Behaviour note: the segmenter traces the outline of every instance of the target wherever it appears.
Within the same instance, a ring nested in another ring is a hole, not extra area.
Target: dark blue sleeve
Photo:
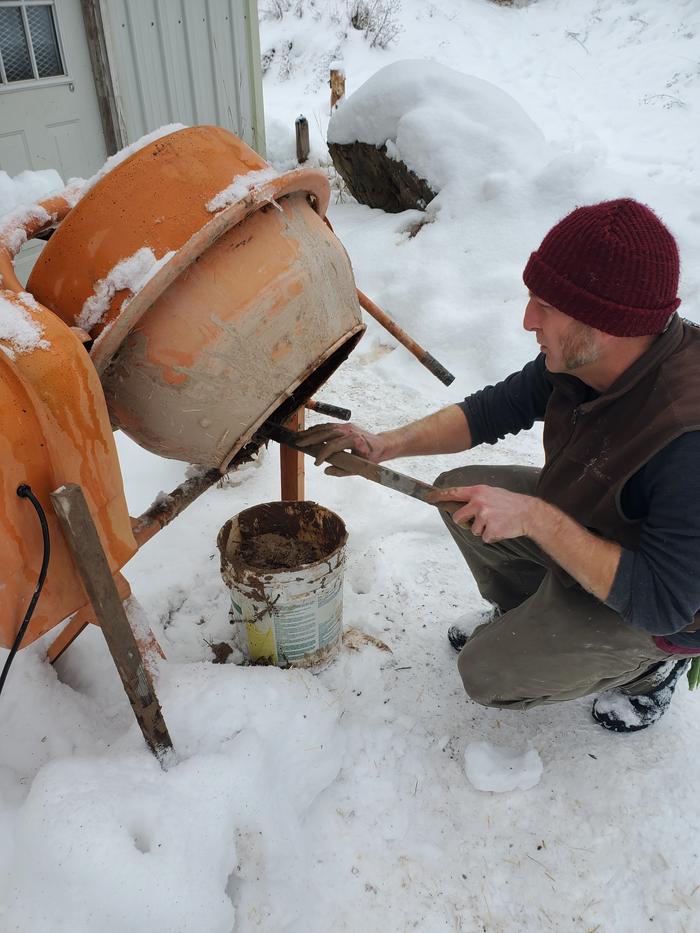
[[[630,623],[655,635],[668,635],[678,632],[690,623],[700,606],[700,432],[688,432],[676,439],[649,461],[631,482],[641,478],[641,492],[647,504],[639,546],[635,550],[623,549],[622,556],[606,603]]]
[[[552,385],[548,378],[542,353],[536,359],[530,362],[520,371],[512,374],[494,386],[490,385],[468,397],[459,406],[463,411],[469,424],[473,447],[483,443],[494,444],[508,434],[516,434],[521,430],[531,428],[535,421],[543,420],[547,402],[552,390]]]

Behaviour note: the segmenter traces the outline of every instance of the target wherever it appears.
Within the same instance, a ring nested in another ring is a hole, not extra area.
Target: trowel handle
[[[350,410],[346,408],[340,407],[327,403],[319,402],[314,399],[310,399],[305,403],[305,407],[309,410],[316,411],[317,413],[336,418],[342,421],[350,421],[352,415]]]

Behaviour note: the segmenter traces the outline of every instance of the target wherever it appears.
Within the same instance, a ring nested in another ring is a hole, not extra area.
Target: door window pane
[[[20,7],[0,7],[0,52],[2,56],[6,77],[8,82],[25,80],[34,78]]]
[[[52,8],[46,5],[27,6],[27,15],[32,45],[34,53],[39,77],[49,77],[63,74],[64,70],[62,65]]]

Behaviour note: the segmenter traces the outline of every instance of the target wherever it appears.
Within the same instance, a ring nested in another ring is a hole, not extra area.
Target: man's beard
[[[561,350],[563,365],[568,372],[595,362],[600,358],[600,352],[596,338],[596,329],[579,321],[572,321],[561,341]]]

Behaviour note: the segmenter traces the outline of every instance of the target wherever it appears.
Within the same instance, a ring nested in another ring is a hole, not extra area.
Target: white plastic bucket
[[[231,621],[234,626],[234,641],[250,662],[275,664],[282,667],[306,667],[319,669],[327,665],[339,651],[342,635],[342,584],[347,533],[342,519],[331,511],[309,500],[267,503],[247,509],[225,523],[218,534],[222,576],[231,593]]]

